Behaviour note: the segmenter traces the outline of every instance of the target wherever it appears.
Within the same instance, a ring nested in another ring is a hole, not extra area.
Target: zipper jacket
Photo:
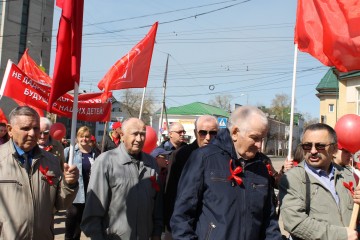
[[[335,170],[334,175],[336,192],[339,198],[339,204],[337,204],[331,192],[318,180],[312,174],[308,173],[310,184],[310,204],[309,215],[307,215],[305,210],[306,188],[306,180],[305,176],[304,161],[297,166],[289,171],[281,178],[279,186],[279,193],[281,212],[285,230],[291,233],[295,237],[302,239],[318,239],[335,240],[348,239],[346,227],[349,226],[353,207],[353,200],[350,191],[342,184],[352,182],[356,186],[355,180],[351,171],[336,164],[333,164]]]
[[[45,240],[54,238],[53,228],[54,214],[56,210],[66,209],[72,202],[76,195],[77,189],[77,183],[74,188],[70,188],[63,179],[63,174],[61,171],[59,163],[52,153],[47,152],[41,149],[37,145],[33,150],[33,155],[31,168],[28,174],[17,153],[14,147],[14,142],[11,140],[0,146],[0,239],[15,239],[20,240],[43,239]],[[53,186],[49,182],[39,169],[41,165],[45,170],[48,166],[48,175],[53,175]]]
[[[228,129],[222,129],[210,144],[194,151],[185,165],[178,186],[178,192],[173,214],[170,223],[172,230],[173,239],[177,240],[202,239],[246,240],[275,239],[280,240],[281,236],[274,207],[272,203],[272,187],[267,169],[262,160],[263,155],[258,152],[253,159],[247,160],[238,159]],[[242,171],[236,176],[242,179],[242,183],[238,183],[231,175],[230,165],[232,170],[242,166]]]

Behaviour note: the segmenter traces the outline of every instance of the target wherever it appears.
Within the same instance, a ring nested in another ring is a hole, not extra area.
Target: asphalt
[[[55,232],[54,230],[55,236],[55,240],[57,240],[64,239],[65,227],[65,211],[59,211],[55,216],[55,221],[54,219],[55,225],[54,223]],[[268,156],[271,158],[275,169],[279,171],[281,168],[283,164],[285,157],[280,157]],[[282,234],[287,235],[288,235],[286,231],[283,228],[281,217],[280,218],[279,223]],[[82,233],[81,240],[89,239]]]

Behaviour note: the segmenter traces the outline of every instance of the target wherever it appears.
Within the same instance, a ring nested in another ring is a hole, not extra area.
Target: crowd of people
[[[359,178],[352,164],[352,154],[338,143],[335,130],[322,122],[307,126],[292,158],[286,159],[279,172],[275,169],[270,158],[262,152],[262,144],[269,128],[267,117],[260,109],[250,106],[241,106],[231,113],[227,128],[220,129],[215,116],[205,115],[197,118],[194,125],[195,140],[188,145],[185,141],[186,130],[182,124],[175,122],[169,126],[168,138],[149,153],[143,152],[146,136],[146,125],[141,119],[131,118],[113,124],[104,144],[99,147],[90,127],[82,126],[77,130],[74,154],[70,154],[71,147],[52,138],[50,134],[51,120],[40,116],[31,107],[23,106],[14,109],[9,116],[9,123],[0,125],[0,239],[54,239],[54,216],[57,210],[66,210],[65,239],[80,239],[82,231],[90,239],[126,239],[130,240],[191,239],[284,239],[279,227],[279,214],[290,239],[358,239],[358,232],[350,224],[357,215],[354,206],[360,202]],[[73,156],[72,165],[68,165],[70,156]],[[275,188],[279,189],[279,195],[275,196]]]

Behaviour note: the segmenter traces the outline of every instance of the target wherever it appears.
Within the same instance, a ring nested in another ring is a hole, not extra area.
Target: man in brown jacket
[[[61,171],[60,166],[54,155],[39,148],[37,144],[40,132],[39,115],[32,108],[25,106],[15,108],[11,113],[9,117],[10,121],[7,127],[11,139],[7,143],[0,146],[0,239],[15,239],[19,240],[32,239],[54,239],[53,228],[54,211],[64,209],[71,204],[76,195],[78,185],[78,181],[79,172],[76,166],[70,166],[64,163],[64,172]]]

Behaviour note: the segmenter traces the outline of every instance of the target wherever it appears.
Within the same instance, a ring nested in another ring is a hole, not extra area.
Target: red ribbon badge
[[[242,167],[239,166],[235,168],[235,170],[232,169],[232,159],[230,159],[229,166],[230,171],[231,175],[228,178],[228,180],[233,180],[239,185],[241,185],[243,181],[241,177],[237,176],[237,174],[239,174],[243,171]]]
[[[152,176],[151,175],[150,180],[152,184],[152,188],[154,188],[156,192],[159,192],[160,191],[160,187],[157,181],[156,180],[156,176]]]
[[[40,164],[39,170],[43,175],[43,176],[45,179],[49,184],[50,185],[52,186],[54,184],[53,179],[56,176],[51,176],[47,174],[48,172],[48,167],[47,167],[44,169]]]
[[[43,149],[48,152],[52,150],[53,146],[50,145],[43,148]]]
[[[270,163],[267,163],[266,165],[268,172],[269,175],[272,176],[273,176],[273,173],[272,172]]]
[[[350,180],[349,183],[343,182],[344,187],[348,189],[350,191],[351,195],[354,195],[353,184],[352,180],[351,182]]]

